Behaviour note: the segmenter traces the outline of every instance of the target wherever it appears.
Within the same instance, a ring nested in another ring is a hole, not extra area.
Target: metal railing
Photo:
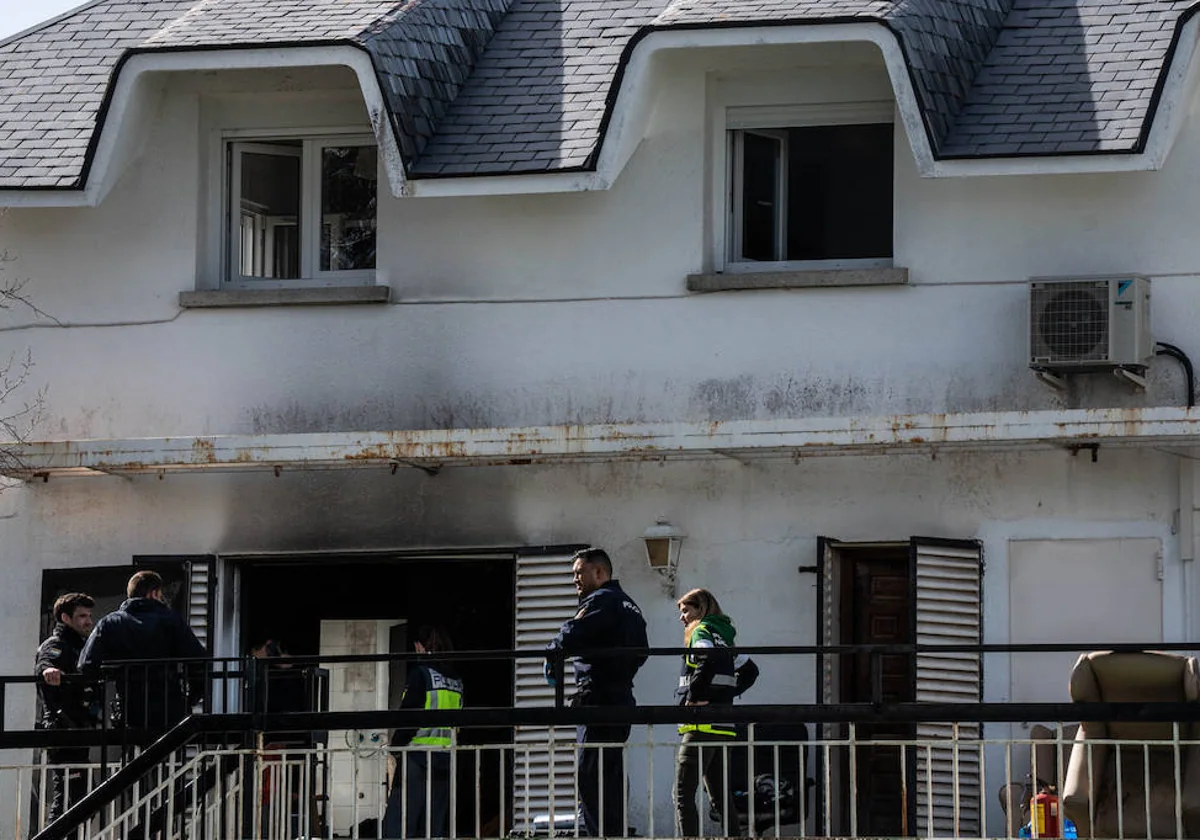
[[[704,819],[712,803],[700,803],[701,831],[710,836],[756,835],[974,837],[1016,836],[1029,820],[1030,801],[1053,786],[1060,800],[1060,831],[1073,813],[1083,836],[1180,838],[1200,835],[1191,790],[1200,790],[1200,703],[864,703],[714,706],[566,707],[561,657],[551,663],[560,676],[554,706],[526,708],[470,708],[454,711],[272,712],[266,697],[243,696],[247,684],[270,685],[263,677],[271,661],[211,660],[203,662],[209,707],[235,696],[247,710],[193,715],[154,742],[136,730],[0,731],[0,749],[107,744],[121,756],[86,765],[88,794],[37,839],[150,835],[165,838],[381,837],[386,817],[421,811],[425,816],[410,837],[574,836],[584,830],[573,812],[581,793],[576,764],[580,749],[564,726],[629,725],[634,729],[627,743],[612,743],[627,790],[617,792],[624,829],[646,837],[677,837],[673,781],[679,743],[676,724],[739,724],[742,738],[700,749],[710,751],[734,795],[715,820]],[[875,664],[896,653],[1041,653],[1079,648],[1061,645],[921,646],[741,648],[754,656],[869,656]],[[13,764],[0,766],[0,790],[17,790],[11,837],[24,839],[44,824],[48,767]],[[389,746],[377,736],[392,727],[452,726],[459,740],[447,751]],[[1140,738],[1089,737],[1075,746],[1061,723],[1082,720],[1155,724]],[[1003,724],[1051,723],[1059,759],[1049,773],[1037,766],[1040,741]],[[417,657],[410,655],[291,659],[295,668]],[[534,732],[537,737],[485,744],[466,737],[482,728]],[[545,652],[455,653],[454,660],[544,658]],[[412,768],[423,756],[425,769],[444,759],[446,775],[427,772],[421,785],[410,785]],[[1108,774],[1067,772],[1073,745],[1080,766],[1110,766]],[[270,743],[261,733],[301,734],[289,743]],[[917,725],[941,724],[937,737],[917,737]],[[682,648],[647,650],[650,655],[679,657]],[[447,815],[444,828],[434,820],[435,803]],[[1103,649],[1144,650],[1142,645],[1110,645]],[[1184,645],[1158,645],[1154,649],[1190,650]]]
[[[124,767],[127,783],[109,788],[104,799],[48,829],[39,838],[121,838],[146,825],[158,837],[290,840],[300,837],[378,837],[384,823],[392,796],[401,815],[419,809],[424,816],[407,836],[473,838],[582,834],[574,806],[581,793],[575,763],[580,746],[549,729],[542,744],[455,745],[445,751],[381,746],[352,736],[378,729],[398,713],[345,713],[331,724],[353,728],[331,733],[327,743],[241,746],[203,739],[219,730],[250,723],[241,716],[197,716]],[[713,723],[748,718],[794,723],[797,716],[827,718],[813,738],[782,740],[758,735],[769,723],[747,724],[744,739],[700,747],[713,750],[722,777],[730,782],[735,806],[707,819],[713,804],[701,793],[702,836],[778,835],[819,836],[1013,837],[1030,821],[1026,809],[1042,771],[1025,755],[1043,742],[1027,737],[956,735],[937,739],[873,737],[866,733],[879,722],[869,716],[836,724],[814,707],[744,707],[744,715],[713,715]],[[1095,837],[1190,837],[1187,767],[1200,742],[1184,736],[1184,724],[1166,723],[1168,737],[1160,739],[1096,739],[1075,747],[1091,758],[1101,749],[1115,753],[1115,776],[1105,784],[1093,779],[1084,787],[1086,824],[1095,825],[1106,794],[1111,800],[1116,830]],[[617,748],[625,790],[597,792],[601,801],[617,795],[623,824],[638,837],[677,837],[671,780],[679,739],[660,723],[671,718],[672,707],[643,707],[628,742],[587,746]],[[1146,722],[1180,716],[1177,708],[1088,706],[1085,714]],[[893,775],[900,784],[895,796],[864,801],[860,773],[869,761],[875,772]],[[444,784],[431,774],[412,786],[412,757],[431,765],[434,753],[444,754],[448,771]],[[419,713],[427,723],[464,724],[495,721],[477,709],[475,713]],[[563,712],[564,722],[613,721],[611,710],[573,709]],[[352,810],[340,815],[329,807],[328,790],[341,785]],[[895,710],[887,720],[929,720],[932,710]],[[1014,717],[1010,709],[993,706],[981,708],[979,717],[1000,721]],[[1060,762],[1045,781],[1064,791],[1067,770]],[[544,717],[510,709],[512,724],[546,722]],[[1137,791],[1153,788],[1166,795],[1169,813]],[[276,716],[271,727],[307,726],[314,721]],[[432,813],[436,799],[444,796],[446,823],[439,827]],[[543,788],[529,782],[530,767],[547,767]],[[1056,725],[1057,744],[1068,755],[1073,745]]]

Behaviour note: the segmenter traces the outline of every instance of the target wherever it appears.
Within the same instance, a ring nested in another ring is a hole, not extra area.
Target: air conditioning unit
[[[1063,373],[1125,369],[1143,371],[1154,353],[1149,321],[1150,288],[1148,278],[1132,275],[1106,277],[1070,278],[1035,278],[1030,281],[1030,367],[1039,371]]]

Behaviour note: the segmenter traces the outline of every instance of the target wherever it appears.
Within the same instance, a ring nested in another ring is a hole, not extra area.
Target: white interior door
[[[386,763],[378,757],[387,746],[388,732],[384,730],[367,732],[330,732],[331,747],[350,746],[352,753],[342,750],[334,753],[330,765],[330,817],[334,833],[350,837],[352,827],[366,819],[382,820],[387,791]],[[388,709],[389,671],[387,662],[329,664],[329,711],[362,711]],[[320,656],[388,654],[392,628],[404,624],[404,620],[322,620],[320,624]],[[359,753],[360,759],[355,768],[354,752]]]

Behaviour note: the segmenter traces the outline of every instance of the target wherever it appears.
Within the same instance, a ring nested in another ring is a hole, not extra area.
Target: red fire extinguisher
[[[1031,835],[1035,838],[1058,838],[1062,836],[1059,811],[1059,799],[1053,786],[1044,789],[1032,798],[1030,810],[1031,814]]]

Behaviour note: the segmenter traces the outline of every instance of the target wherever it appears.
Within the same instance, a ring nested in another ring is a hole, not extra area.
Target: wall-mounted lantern
[[[675,579],[682,542],[685,536],[684,532],[671,524],[664,518],[659,518],[654,525],[647,528],[643,536],[648,566],[663,577],[664,590],[674,598],[676,589]]]

